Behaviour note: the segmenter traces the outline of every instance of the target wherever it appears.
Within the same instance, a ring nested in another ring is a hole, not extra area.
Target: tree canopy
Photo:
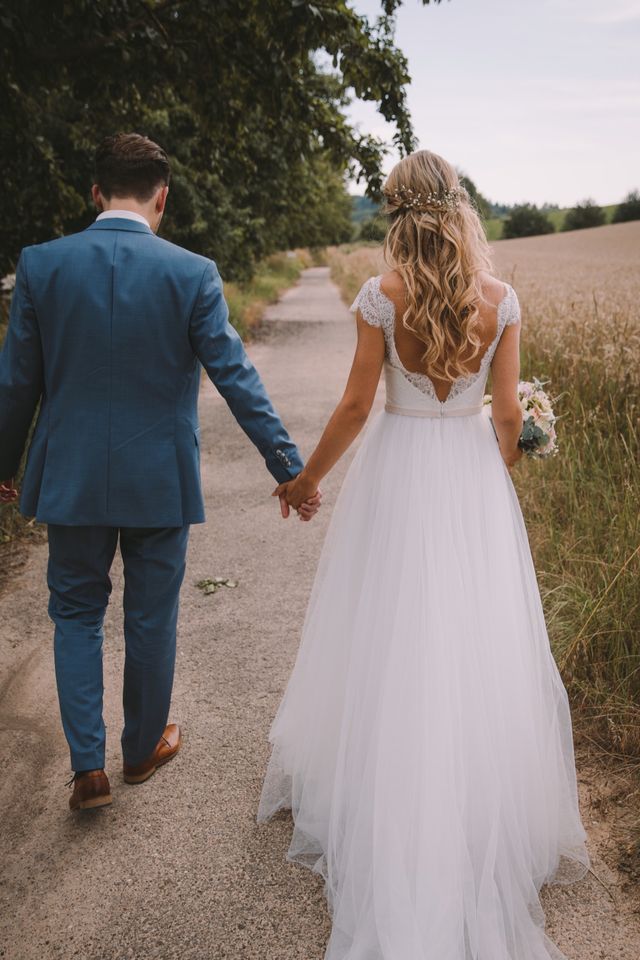
[[[492,216],[492,206],[490,202],[478,189],[474,181],[462,171],[458,170],[458,174],[460,181],[469,194],[481,218],[485,220]]]
[[[12,268],[22,245],[86,226],[93,214],[89,196],[94,145],[106,134],[130,129],[153,137],[168,151],[174,167],[170,203],[163,231],[169,238],[216,258],[227,277],[249,274],[256,259],[274,250],[298,244],[334,242],[344,238],[349,209],[344,200],[344,173],[366,181],[369,196],[379,195],[384,143],[349,126],[344,111],[351,95],[376,102],[381,115],[395,126],[394,143],[403,154],[416,146],[404,91],[409,79],[406,59],[394,43],[394,12],[403,0],[382,0],[380,15],[374,22],[358,14],[343,0],[104,0],[4,0],[0,6],[0,51],[3,67],[0,83],[0,150],[5,185],[0,218],[0,272]]]

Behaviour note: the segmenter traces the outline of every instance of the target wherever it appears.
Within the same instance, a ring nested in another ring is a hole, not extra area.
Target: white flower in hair
[[[461,186],[457,188],[438,193],[433,192],[423,193],[401,184],[399,188],[393,191],[383,191],[390,207],[395,209],[405,211],[413,210],[417,212],[425,212],[429,210],[444,211],[455,210],[467,194],[465,188]]]

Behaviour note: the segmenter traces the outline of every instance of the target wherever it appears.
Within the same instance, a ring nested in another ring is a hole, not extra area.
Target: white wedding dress
[[[566,693],[550,650],[537,583],[519,504],[482,401],[491,360],[506,324],[520,321],[517,297],[510,286],[498,309],[497,336],[483,357],[479,372],[455,382],[445,403],[439,401],[429,378],[404,369],[394,342],[395,310],[375,277],[365,283],[354,303],[368,323],[384,329],[387,407],[372,420],[342,487],[321,557],[297,661],[270,734],[273,748],[257,818],[265,821],[281,808],[291,809],[295,825],[288,857],[324,875],[333,924],[325,960],[555,960],[563,956],[545,934],[539,891],[543,883],[572,881],[584,875],[589,864],[578,806],[570,714]]]

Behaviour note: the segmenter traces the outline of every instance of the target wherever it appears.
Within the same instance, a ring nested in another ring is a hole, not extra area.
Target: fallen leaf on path
[[[232,588],[236,588],[238,585],[238,581],[229,578],[221,577],[215,577],[211,578],[206,578],[196,583],[196,586],[203,591],[204,595],[210,595],[215,593],[223,587]]]

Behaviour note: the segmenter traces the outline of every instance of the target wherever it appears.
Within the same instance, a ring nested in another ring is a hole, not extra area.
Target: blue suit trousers
[[[70,750],[73,771],[104,768],[105,762],[105,727],[103,719],[103,622],[112,587],[109,573],[119,540],[124,569],[124,614],[125,660],[123,697],[124,725],[121,742],[124,762],[136,765],[149,757],[161,736],[168,719],[174,672],[179,594],[184,575],[189,527],[151,527],[69,526],[49,524],[48,584],[50,593],[49,614],[55,625],[54,647],[56,676],[62,722]]]

